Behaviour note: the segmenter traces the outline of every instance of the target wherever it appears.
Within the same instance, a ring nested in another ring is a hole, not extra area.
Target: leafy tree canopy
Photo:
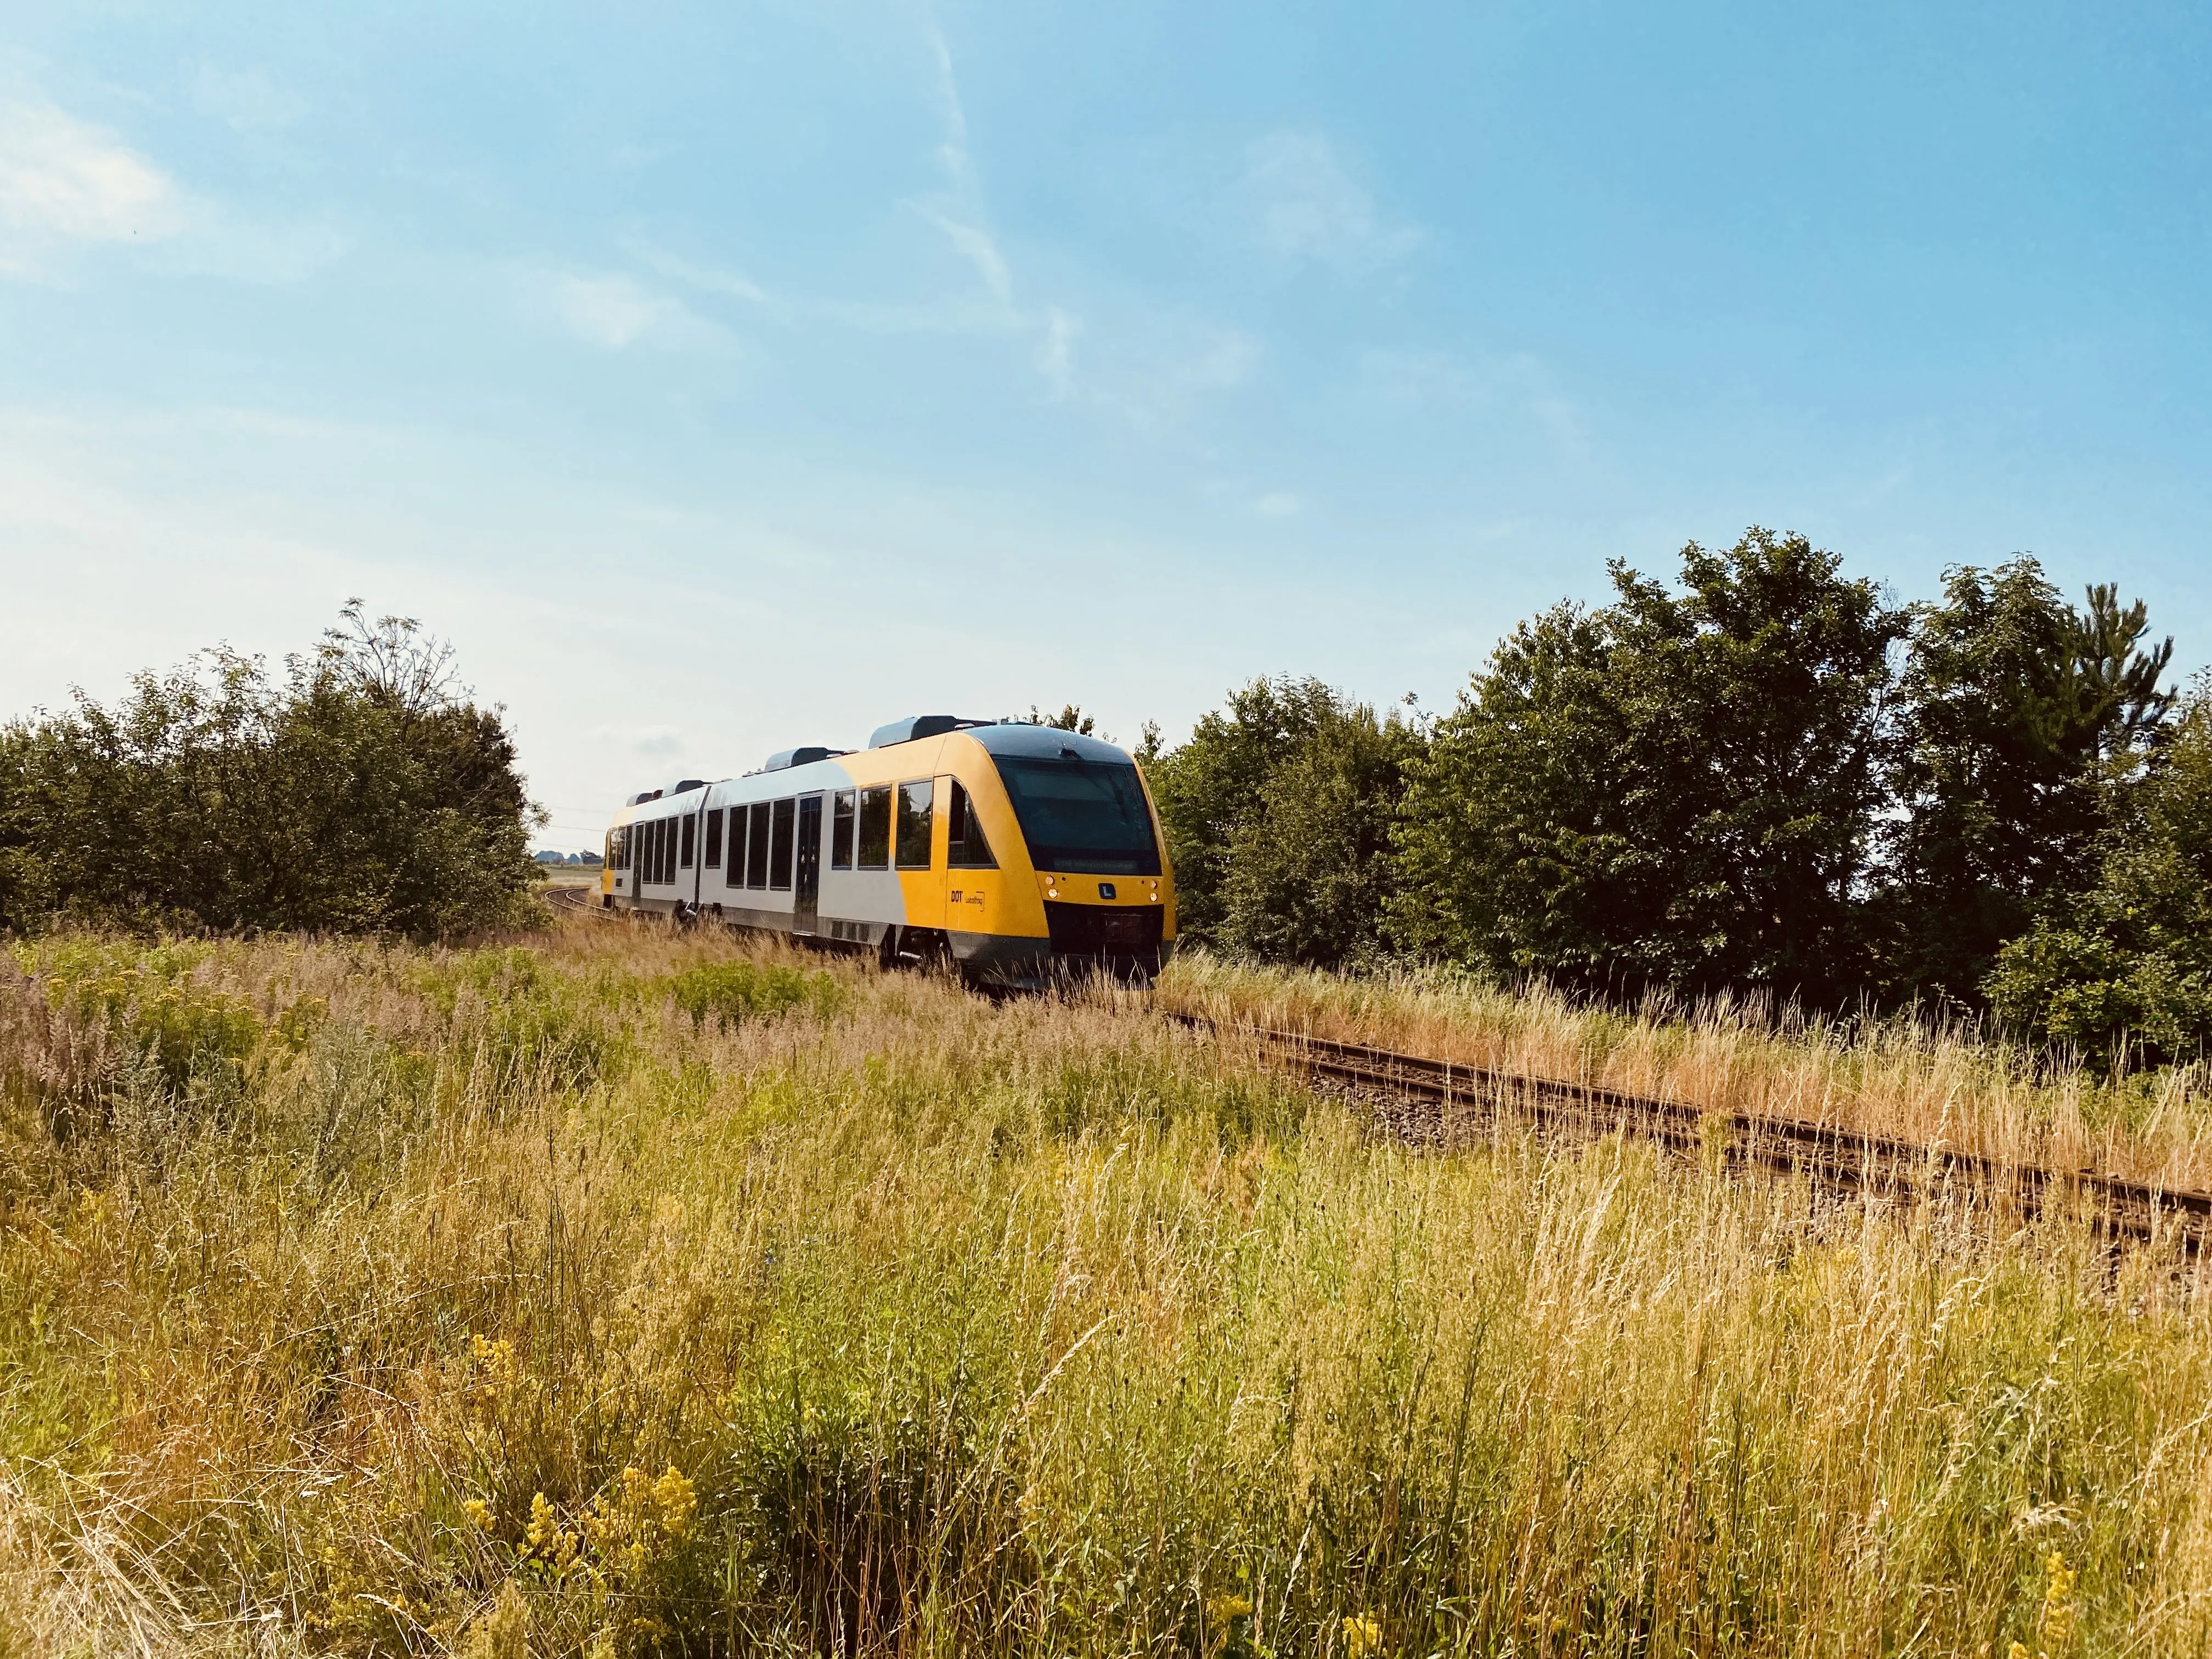
[[[1986,986],[1990,1003],[2008,1024],[2039,1039],[2070,1046],[2094,1061],[2106,1064],[2127,1055],[2150,1060],[2203,1058],[2212,1042],[2212,682],[2200,678],[2164,750],[2142,784],[2125,798],[2118,820],[2100,838],[2101,861],[2097,881],[2001,948]]]
[[[2145,605],[2120,606],[2112,586],[2092,586],[2083,611],[2067,606],[2033,557],[2021,557],[1989,573],[1965,566],[1948,573],[1943,602],[1920,611],[1900,680],[1885,927],[1892,989],[1972,1000],[2003,943],[2022,931],[2039,908],[2083,890],[2096,880],[2099,836],[2112,821],[2118,791],[2138,776],[2174,703],[2159,682],[2172,655],[2172,641],[2147,650]]]
[[[1334,965],[1379,949],[1382,916],[1392,878],[1389,836],[1406,757],[1419,746],[1418,733],[1396,711],[1386,720],[1316,679],[1257,679],[1230,695],[1226,707],[1201,719],[1188,742],[1163,755],[1152,732],[1139,757],[1145,760],[1176,870],[1179,927],[1187,937],[1279,959]]]
[[[526,839],[535,822],[501,710],[479,707],[453,678],[452,651],[405,617],[368,619],[356,600],[316,647],[272,673],[264,661],[218,647],[170,674],[142,673],[112,708],[79,692],[69,711],[0,726],[0,924],[21,930],[58,915],[197,929],[301,929],[444,935],[513,921],[534,878]]]
[[[1804,539],[1753,528],[1730,550],[1683,549],[1680,592],[1614,562],[1615,603],[1591,612],[1565,605],[1516,629],[1437,728],[1426,754],[1412,761],[1400,840],[1404,870],[1395,918],[1401,939],[1426,953],[1621,993],[1656,985],[1692,990],[1754,987],[1825,1000],[1841,995],[1860,969],[1852,903],[1865,878],[1881,785],[1881,732],[1889,652],[1907,623],[1870,582],[1842,577],[1838,559]]]

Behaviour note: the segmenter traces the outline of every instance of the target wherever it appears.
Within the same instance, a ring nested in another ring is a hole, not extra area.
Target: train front
[[[1131,982],[1147,982],[1162,969],[1173,951],[1176,928],[1172,875],[1154,805],[1140,771],[1127,751],[1097,738],[1043,726],[1006,722],[962,732],[984,751],[1010,815],[1017,823],[1029,871],[1006,870],[1029,890],[1007,894],[1012,933],[954,935],[955,952],[970,971],[1006,983],[1029,984],[1099,972]]]

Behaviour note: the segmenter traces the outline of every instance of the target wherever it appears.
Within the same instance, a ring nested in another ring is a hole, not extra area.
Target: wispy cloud
[[[1055,401],[1066,400],[1074,386],[1074,345],[1084,327],[1080,320],[1055,306],[1047,307],[1044,332],[1032,359],[1038,372],[1045,380]]]
[[[936,73],[936,97],[944,133],[935,155],[947,186],[943,198],[920,204],[924,216],[944,234],[956,252],[973,267],[990,294],[1001,304],[1012,306],[1013,293],[1011,272],[991,228],[981,185],[969,150],[968,121],[951,52],[941,29],[933,23],[927,32]]]
[[[201,114],[221,121],[240,133],[273,131],[291,125],[307,114],[311,107],[304,98],[273,81],[265,70],[254,67],[232,70],[203,60],[191,75],[190,92],[193,107]]]
[[[1282,129],[1256,140],[1247,149],[1243,186],[1258,240],[1273,254],[1289,262],[1313,260],[1346,272],[1366,272],[1390,264],[1417,250],[1425,238],[1418,227],[1388,224],[1378,214],[1368,192],[1352,178],[1325,137]]]
[[[1373,349],[1362,354],[1358,370],[1361,387],[1375,402],[1402,410],[1430,411],[1449,408],[1484,410],[1507,416],[1540,432],[1559,455],[1574,459],[1588,459],[1590,441],[1581,408],[1541,360],[1526,352],[1468,363],[1443,352]]]
[[[741,271],[689,260],[646,241],[633,238],[625,246],[631,258],[655,272],[699,291],[764,307],[782,309],[775,296]]]
[[[0,274],[42,281],[65,280],[74,264],[103,248],[138,250],[154,271],[280,283],[299,281],[343,255],[354,244],[352,234],[326,216],[266,222],[190,191],[154,161],[108,130],[73,117],[33,91],[0,89]]]
[[[0,94],[0,225],[20,254],[38,241],[109,243],[156,240],[177,235],[187,224],[183,192],[162,171],[105,129],[76,119],[52,104],[29,96],[9,99]]]
[[[697,315],[681,301],[621,274],[584,274],[569,271],[532,271],[526,278],[544,315],[557,327],[585,343],[609,351],[622,351],[634,345],[672,347],[725,342],[727,335],[719,325]]]

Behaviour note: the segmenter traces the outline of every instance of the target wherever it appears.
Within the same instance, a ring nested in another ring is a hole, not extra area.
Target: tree
[[[1188,742],[1162,755],[1152,744],[1144,755],[1175,868],[1179,928],[1186,937],[1271,958],[1333,964],[1376,949],[1390,876],[1387,829],[1395,810],[1404,755],[1419,744],[1417,732],[1396,715],[1384,721],[1316,679],[1255,679],[1199,721]]]
[[[1410,766],[1400,844],[1399,932],[1410,945],[1444,957],[1631,994],[1653,984],[1692,992],[1751,986],[1827,1003],[1850,994],[1861,969],[1858,915],[1881,787],[1880,750],[1889,651],[1906,622],[1869,580],[1844,579],[1834,555],[1754,526],[1729,550],[1682,550],[1680,593],[1613,562],[1614,604],[1591,612],[1563,605],[1510,635]]]
[[[2203,1058],[2212,1041],[2212,679],[2200,678],[2170,738],[2101,837],[2099,878],[2000,949],[1984,989],[1994,1009],[2011,1027],[2043,1041],[2071,1046],[2094,1062],[2110,1063],[2126,1054],[2151,1061]]]
[[[2139,774],[2174,701],[2157,683],[2172,657],[2172,641],[2147,652],[2145,606],[2120,607],[2112,586],[2092,586],[2084,612],[2067,607],[2033,558],[2021,556],[1988,574],[1969,566],[1947,572],[1944,602],[1918,612],[1901,679],[1884,912],[1891,990],[1972,1000],[2003,944],[2024,931],[2039,909],[2087,888],[2096,878],[2099,837],[2111,821],[2117,794]]]
[[[1230,839],[1219,939],[1228,948],[1266,960],[1333,968],[1374,957],[1383,945],[1382,922],[1393,892],[1392,836],[1407,760],[1420,749],[1421,735],[1395,711],[1380,721],[1370,708],[1340,702],[1304,744],[1271,769]]]
[[[500,710],[478,708],[451,678],[452,651],[404,617],[368,622],[356,601],[312,653],[287,659],[281,681],[261,661],[218,647],[172,674],[137,676],[131,695],[112,709],[79,693],[70,712],[8,726],[0,738],[0,924],[23,928],[54,914],[187,928],[380,930],[432,937],[511,921],[532,879],[526,838],[537,817],[526,799]]]
[[[1033,704],[1025,723],[1086,735],[1097,735],[1095,717],[1086,714],[1078,704],[1065,704],[1059,714],[1047,715]]]

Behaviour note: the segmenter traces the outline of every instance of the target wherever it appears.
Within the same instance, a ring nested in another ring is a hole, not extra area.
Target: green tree
[[[2087,888],[2096,878],[2099,837],[2110,822],[2118,793],[2138,775],[2174,701],[2158,684],[2172,656],[2172,641],[2147,651],[2145,606],[2120,607],[2112,586],[2091,587],[2085,611],[2068,607],[2033,557],[2020,557],[1989,573],[1967,566],[1947,573],[1944,601],[1918,612],[1899,686],[1893,815],[1883,909],[1890,989],[1972,1000],[2003,944],[2025,930],[2038,909]]]
[[[1406,753],[1419,746],[1419,737],[1403,719],[1383,720],[1316,679],[1255,678],[1200,720],[1187,742],[1163,754],[1151,739],[1142,751],[1176,872],[1178,924],[1186,937],[1273,959],[1334,964],[1376,949],[1390,872],[1388,838]]]
[[[1850,995],[1863,968],[1857,915],[1881,792],[1881,737],[1889,651],[1906,623],[1869,581],[1842,577],[1838,559],[1802,538],[1753,528],[1730,550],[1683,549],[1680,592],[1614,562],[1615,602],[1593,612],[1562,605],[1508,636],[1410,768],[1401,832],[1397,929],[1409,945],[1443,957],[1626,994],[1655,984],[1692,992],[1751,986],[1825,1002]]]
[[[0,732],[0,920],[20,929],[54,915],[192,928],[326,929],[441,935],[514,920],[533,878],[526,839],[534,821],[500,711],[478,708],[453,680],[451,652],[402,617],[368,621],[356,601],[312,653],[288,659],[280,680],[258,659],[218,648],[167,676],[144,672],[113,708],[79,694],[69,712],[13,723]]]
[[[1371,708],[1339,702],[1306,742],[1270,770],[1230,838],[1220,937],[1228,948],[1263,959],[1334,968],[1373,957],[1381,950],[1395,872],[1391,840],[1407,762],[1422,747],[1419,732],[1396,713],[1379,721]]]
[[[1984,988],[1993,1008],[2008,1025],[2042,1041],[2069,1045],[2100,1065],[2130,1057],[2153,1061],[2203,1058],[2212,1041],[2212,682],[2201,678],[2142,781],[2124,795],[2115,822],[2102,834],[2097,879],[2000,949]]]

